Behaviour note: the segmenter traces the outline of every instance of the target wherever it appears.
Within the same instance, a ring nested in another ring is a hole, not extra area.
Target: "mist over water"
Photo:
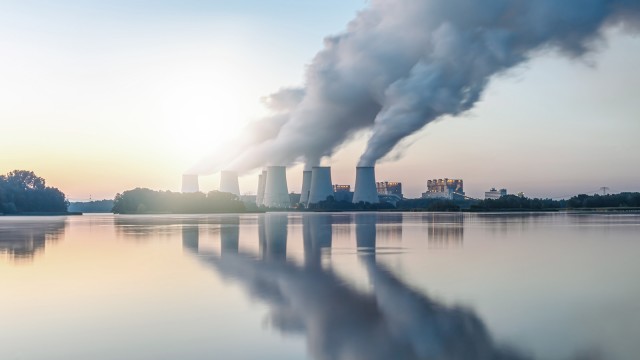
[[[323,157],[329,156],[364,129],[370,133],[366,149],[359,160],[359,166],[371,166],[391,152],[401,140],[446,115],[459,115],[475,106],[491,78],[525,62],[542,51],[551,50],[566,54],[568,59],[575,59],[595,49],[605,29],[616,26],[631,31],[637,31],[640,11],[640,2],[629,0],[577,0],[555,1],[494,0],[479,2],[464,0],[433,0],[416,2],[411,0],[374,0],[351,21],[343,33],[327,37],[323,48],[313,59],[307,69],[303,87],[283,89],[265,99],[273,115],[249,126],[260,129],[258,137],[249,135],[247,140],[216,162],[204,160],[192,171],[200,173],[215,172],[223,167],[244,172],[267,165],[286,165],[303,161],[308,167],[318,165]]]

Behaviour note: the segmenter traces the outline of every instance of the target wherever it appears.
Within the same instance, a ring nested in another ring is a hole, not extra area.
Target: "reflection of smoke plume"
[[[528,60],[540,49],[554,48],[573,57],[582,55],[590,49],[605,27],[622,24],[629,28],[638,22],[640,3],[636,0],[492,0],[482,1],[456,0],[372,0],[369,7],[357,15],[343,34],[327,38],[324,49],[315,56],[306,73],[305,90],[296,90],[296,101],[286,102],[286,111],[276,112],[282,117],[269,136],[251,142],[252,147],[233,159],[229,166],[243,172],[269,163],[282,165],[301,160],[314,165],[362,129],[373,129],[367,148],[360,161],[360,166],[370,166],[391,151],[400,140],[444,115],[456,115],[469,109],[477,102],[491,77]],[[273,95],[286,98],[291,89]]]
[[[368,256],[362,258],[373,284],[373,292],[369,294],[356,291],[331,271],[307,262],[303,267],[286,261],[283,257],[258,260],[241,254],[228,253],[221,256],[201,256],[200,259],[210,264],[225,277],[236,280],[245,285],[252,296],[268,304],[270,309],[270,323],[282,332],[305,333],[311,357],[318,359],[493,359],[525,359],[519,355],[496,345],[481,320],[468,310],[444,306],[411,289]],[[331,216],[310,215],[302,219],[305,238],[305,259],[318,257],[318,248],[331,245]],[[274,240],[286,243],[286,214],[273,214],[281,216],[267,216],[259,223],[262,240],[266,246]],[[376,214],[363,214],[356,219],[357,244],[375,247]]]
[[[468,310],[446,307],[410,289],[386,270],[372,261],[365,261],[374,286],[373,294],[360,293],[351,288],[332,272],[319,267],[305,268],[285,262],[263,262],[239,255],[232,257],[202,257],[203,260],[213,265],[223,276],[239,281],[247,287],[251,295],[267,303],[271,308],[270,320],[272,325],[284,332],[302,332],[306,334],[308,346],[312,356],[317,359],[462,359],[524,359],[526,358],[497,346],[480,319]]]

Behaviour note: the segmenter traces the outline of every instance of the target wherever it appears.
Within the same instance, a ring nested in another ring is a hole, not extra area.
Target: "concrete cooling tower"
[[[375,171],[374,167],[356,167],[356,178],[355,189],[353,199],[353,203],[366,202],[374,204],[379,202],[375,180]]]
[[[199,186],[198,175],[186,174],[182,176],[182,193],[194,193],[199,192]]]
[[[267,171],[266,182],[264,196],[264,206],[272,208],[287,208],[291,207],[290,199],[289,197],[286,176],[286,167],[282,166],[268,166]]]
[[[304,171],[303,172],[303,180],[301,194],[300,203],[305,205],[306,206],[308,205],[309,195],[311,187],[312,173],[312,171],[308,171],[306,170]]]
[[[224,192],[231,193],[237,196],[240,196],[240,193],[238,180],[238,176],[237,172],[231,171],[222,171],[220,175],[220,186],[219,191]]]
[[[260,206],[264,205],[264,197],[266,182],[267,175],[267,171],[263,170],[258,179],[258,186],[256,200],[256,206]]]
[[[310,204],[315,204],[325,200],[330,196],[333,196],[333,189],[331,177],[331,167],[313,167],[312,169],[311,184],[308,202]],[[375,188],[375,182],[374,184],[374,190]]]

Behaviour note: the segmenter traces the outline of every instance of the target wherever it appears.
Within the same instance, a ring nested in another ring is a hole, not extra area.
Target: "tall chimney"
[[[308,204],[309,196],[311,187],[312,173],[312,171],[305,170],[304,172],[303,170],[303,180],[301,194],[300,203],[307,207]]]
[[[312,170],[311,182],[311,186],[308,200],[309,204],[315,204],[325,200],[330,196],[334,196],[332,183],[331,178],[331,167],[313,167]]]
[[[194,193],[199,192],[199,188],[198,175],[190,174],[184,174],[182,178],[182,192],[185,193]]]
[[[379,202],[375,180],[375,171],[374,167],[356,167],[356,178],[355,189],[353,199],[353,203],[357,203],[361,202],[370,203],[374,204]]]
[[[224,192],[231,193],[237,196],[240,196],[240,193],[238,180],[238,176],[237,172],[233,171],[221,171],[220,176],[220,186],[219,191]]]
[[[267,171],[266,182],[264,196],[264,205],[271,208],[287,208],[291,207],[291,203],[288,191],[286,176],[286,166],[268,166]]]
[[[264,197],[266,182],[267,175],[267,171],[263,170],[258,179],[258,185],[256,201],[256,206],[260,206],[264,205]]]

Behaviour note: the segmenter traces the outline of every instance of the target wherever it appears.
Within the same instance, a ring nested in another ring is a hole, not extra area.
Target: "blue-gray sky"
[[[305,67],[322,47],[323,37],[341,32],[358,11],[368,5],[363,1],[106,1],[4,1],[0,5],[0,119],[4,136],[0,162],[0,173],[19,168],[32,169],[73,198],[109,198],[119,191],[138,186],[177,190],[182,172],[204,155],[219,150],[221,141],[237,133],[246,122],[263,114],[259,98],[286,86],[301,86]],[[542,52],[532,61],[492,80],[478,105],[466,115],[434,122],[407,140],[399,160],[382,162],[376,167],[379,180],[402,180],[407,196],[419,196],[429,178],[463,177],[467,192],[474,197],[494,186],[538,196],[556,197],[590,191],[606,185],[615,191],[640,190],[639,102],[640,74],[635,67],[640,61],[640,38],[612,28],[597,51],[580,60],[572,60],[553,52]],[[354,184],[354,167],[366,144],[366,132],[323,162],[334,166],[333,182]],[[301,166],[289,170],[290,190],[299,190]],[[241,192],[255,191],[257,175],[241,178]],[[202,179],[204,190],[216,188],[216,176]]]

